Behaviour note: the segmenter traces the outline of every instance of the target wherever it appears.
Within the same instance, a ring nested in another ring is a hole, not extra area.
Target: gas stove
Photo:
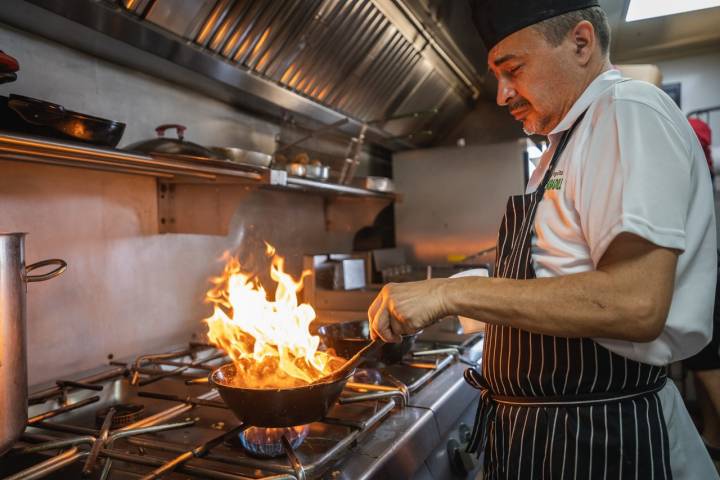
[[[260,450],[275,456],[266,459],[248,451],[249,427],[242,425],[206,382],[209,371],[229,361],[222,351],[198,342],[110,364],[30,393],[28,426],[20,442],[0,460],[0,476],[13,480],[42,478],[57,479],[81,478],[106,479],[268,479],[473,478],[478,465],[463,450],[477,408],[477,393],[464,383],[461,372],[469,365],[477,365],[482,352],[481,335],[457,335],[440,324],[422,333],[412,351],[398,364],[386,366],[379,364],[360,369],[346,386],[340,398],[323,420],[308,425],[297,435],[280,434],[261,441]]]

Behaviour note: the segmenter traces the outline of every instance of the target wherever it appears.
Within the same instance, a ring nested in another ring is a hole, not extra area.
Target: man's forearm
[[[636,341],[650,341],[659,335],[664,321],[658,325],[657,311],[647,297],[626,290],[626,286],[617,284],[609,274],[599,271],[558,277],[523,280],[472,277],[449,279],[443,287],[443,295],[448,313],[461,315],[490,323],[510,326],[537,333],[570,337],[597,337]]]
[[[557,336],[610,338],[640,342],[650,341],[658,337],[664,328],[672,299],[676,266],[679,252],[658,246],[632,234],[622,233],[613,240],[594,271],[572,275],[527,280],[469,277],[450,279],[438,279],[385,285],[371,306],[368,313],[373,334],[389,341],[398,341],[401,334],[412,333],[447,315],[456,314],[495,324],[510,326],[533,332]]]

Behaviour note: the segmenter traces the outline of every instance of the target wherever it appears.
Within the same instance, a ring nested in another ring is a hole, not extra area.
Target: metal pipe
[[[298,480],[306,480],[306,475],[305,470],[301,462],[295,453],[290,443],[284,434],[281,438],[282,445],[288,459],[291,465],[297,476]]]
[[[396,398],[401,399],[404,405],[405,399],[404,394],[399,390],[395,389],[397,390],[390,392],[376,392],[365,394],[355,395],[346,397],[342,397],[338,400],[341,405],[353,403],[356,403],[373,400],[379,400],[391,398]]]
[[[123,438],[148,433],[152,433],[191,426],[197,423],[193,420],[183,422],[139,428],[132,430],[115,432],[117,433],[111,435],[106,443],[108,448],[112,448],[113,443],[117,440]],[[105,460],[102,471],[99,477],[99,480],[107,480],[112,467],[112,459],[108,457]]]
[[[56,422],[43,421],[36,424],[32,425],[33,428],[40,428],[46,430],[57,431],[67,433],[71,433],[79,435],[92,435],[94,436],[98,434],[98,430],[90,428]]]
[[[18,454],[27,454],[63,448],[70,446],[76,446],[84,444],[90,445],[96,443],[97,437],[89,435],[86,436],[76,437],[66,439],[47,441],[37,445],[25,447],[19,450]],[[186,421],[172,424],[168,424],[142,428],[116,433],[105,438],[99,445],[106,443],[110,444],[119,439],[141,434],[152,433],[174,429],[183,428],[194,425],[196,421]],[[93,455],[91,450],[90,455]]]
[[[151,398],[195,405],[205,406],[215,408],[227,409],[228,407],[224,402],[204,400],[190,397],[191,396],[182,397],[174,395],[165,394],[150,392],[138,392],[138,396],[147,398]]]
[[[410,354],[414,357],[419,357],[428,356],[449,354],[454,355],[459,355],[460,351],[454,347],[449,348],[444,348],[429,350],[424,350],[413,352]]]
[[[7,477],[3,480],[33,480],[41,478],[50,474],[74,462],[88,453],[86,452],[81,452],[75,447],[67,451],[38,464],[32,466],[13,475]]]
[[[124,368],[113,368],[113,369],[80,379],[78,382],[85,384],[90,384],[97,383],[117,377],[122,376],[126,369]],[[59,386],[54,386],[36,392],[28,398],[31,405],[34,404],[41,403],[54,396],[61,394],[63,390],[63,388]]]
[[[197,423],[193,420],[189,420],[187,421],[179,422],[168,424],[156,425],[131,429],[127,430],[117,431],[109,437],[108,443],[112,443],[119,439],[143,434],[160,432],[163,431],[188,427]]]
[[[422,376],[412,384],[408,386],[409,391],[412,393],[421,387],[435,375],[442,370],[452,362],[455,357],[451,355],[448,355],[440,361],[435,364],[435,368]]]
[[[83,444],[91,444],[95,441],[96,437],[88,435],[89,436],[75,437],[67,439],[50,441],[21,449],[18,453],[23,454],[35,453],[48,450],[59,449],[71,446],[75,446]]]
[[[143,476],[140,480],[155,480],[172,471],[192,458],[200,458],[204,456],[213,448],[217,446],[232,435],[236,435],[248,426],[240,425],[216,437],[209,441],[204,443],[193,449],[185,452],[154,470],[147,475]]]
[[[146,379],[138,381],[137,385],[141,387],[151,384],[163,379],[179,375],[186,371],[191,367],[188,366],[183,366],[171,371],[164,372]]]
[[[345,387],[358,391],[362,390],[369,391],[397,391],[398,388],[384,385],[367,384],[363,383],[352,382],[348,382]]]
[[[183,404],[162,411],[154,415],[145,418],[119,429],[118,431],[132,430],[138,428],[155,425],[162,422],[175,418],[193,409],[194,407],[188,404]]]
[[[188,404],[182,404],[165,410],[119,429],[118,432],[131,430],[143,427],[151,426],[171,419],[181,415],[193,409],[195,406]],[[198,399],[205,400],[216,400],[220,396],[216,390],[212,390],[197,397]]]
[[[108,438],[109,433],[113,418],[117,409],[111,407],[106,415],[100,430],[100,433],[94,441],[89,454],[83,467],[82,473],[83,477],[88,477],[93,473],[101,447],[104,445]]]
[[[79,389],[83,389],[97,391],[102,391],[104,386],[100,385],[90,384],[86,383],[73,381],[64,380],[60,380],[56,382],[57,386],[63,389],[69,387],[73,387]]]
[[[132,385],[137,385],[139,380],[139,373],[138,371],[141,367],[143,362],[152,361],[152,360],[169,359],[180,357],[188,356],[192,355],[192,350],[188,349],[160,354],[154,354],[142,355],[136,358],[133,367],[133,374],[130,383]]]
[[[96,402],[100,400],[100,396],[94,396],[89,398],[82,400],[72,404],[66,405],[57,409],[53,410],[40,414],[28,419],[27,424],[29,425],[33,425],[66,412],[71,411],[76,409]]]
[[[255,477],[250,477],[232,474],[193,465],[187,464],[178,467],[178,471],[190,475],[197,475],[203,478],[209,478],[223,480],[255,480]],[[102,450],[102,455],[112,459],[148,466],[162,466],[166,461],[166,459],[146,455],[140,456],[114,450],[106,450]],[[295,476],[279,475],[278,476],[264,477],[263,480],[296,480]]]

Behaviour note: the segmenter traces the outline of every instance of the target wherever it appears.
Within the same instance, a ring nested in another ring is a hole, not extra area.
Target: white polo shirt
[[[680,250],[671,307],[664,330],[655,341],[644,343],[605,339],[594,339],[607,348],[629,358],[655,365],[664,365],[693,355],[708,343],[712,333],[712,317],[716,276],[716,236],[712,188],[707,164],[701,147],[687,120],[670,98],[657,88],[648,83],[624,79],[616,69],[597,76],[549,136],[551,147],[543,156],[527,187],[528,192],[534,191],[542,179],[557,141],[583,111],[588,110],[556,165],[551,181],[537,210],[532,247],[532,259],[538,277],[562,276],[594,270],[611,242],[621,232],[633,233],[659,246]]]

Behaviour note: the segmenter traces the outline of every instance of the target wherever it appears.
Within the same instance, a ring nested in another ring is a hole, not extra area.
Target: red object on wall
[[[688,120],[700,142],[706,156],[709,168],[713,170],[711,151],[710,147],[712,143],[712,133],[708,124],[702,120],[695,118],[691,118]]]
[[[5,53],[0,50],[0,73],[13,73],[19,71],[19,65],[16,59]]]

